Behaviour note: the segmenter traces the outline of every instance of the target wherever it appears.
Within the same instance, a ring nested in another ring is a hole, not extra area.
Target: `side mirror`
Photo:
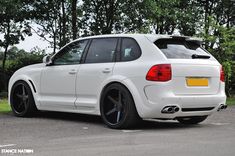
[[[52,64],[51,56],[47,55],[43,57],[43,64],[44,62],[47,66],[48,65]]]

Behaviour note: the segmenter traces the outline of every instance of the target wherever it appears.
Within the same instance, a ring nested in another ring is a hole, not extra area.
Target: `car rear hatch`
[[[202,60],[170,60],[172,69],[172,74],[173,92],[176,94],[181,94],[188,95],[199,94],[203,95],[208,94],[215,94],[219,91],[220,81],[220,66],[215,64],[215,62]]]
[[[169,39],[160,39],[155,42],[155,45],[164,53],[168,60],[171,65],[172,71],[172,78],[171,82],[173,86],[173,90],[174,94],[189,95],[193,95],[197,94],[198,95],[215,94],[219,91],[220,83],[220,65],[207,51],[200,47],[199,42],[189,41],[184,38],[173,38]]]

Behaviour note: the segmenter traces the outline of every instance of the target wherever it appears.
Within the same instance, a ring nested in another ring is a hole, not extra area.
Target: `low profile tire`
[[[132,97],[131,93],[129,92],[127,88],[120,84],[116,83],[112,84],[106,88],[105,89],[102,94],[100,104],[101,116],[105,124],[111,128],[117,129],[124,128],[130,128],[134,126],[141,120],[136,110],[135,104]]]
[[[186,125],[190,125],[197,124],[205,120],[207,120],[205,119],[209,116],[197,116],[193,117],[185,117],[177,118],[177,120],[181,123]]]
[[[10,101],[11,106],[13,114],[18,117],[28,117],[34,115],[34,114],[37,110],[32,93],[32,92],[29,86],[26,82],[22,81],[17,81],[13,86],[11,90]]]

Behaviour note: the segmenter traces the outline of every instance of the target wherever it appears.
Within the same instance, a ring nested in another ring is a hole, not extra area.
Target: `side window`
[[[89,40],[81,40],[83,41],[79,41],[72,43],[61,50],[55,57],[53,61],[53,64],[56,65],[64,65],[75,64],[79,64],[81,60],[81,58],[85,48],[88,41]]]
[[[141,53],[141,51],[137,43],[134,39],[128,38],[124,38],[122,39],[121,50],[121,61],[129,61],[134,60],[140,57]]]
[[[99,39],[93,39],[88,51],[86,58],[85,63],[99,63],[112,62],[114,61],[115,51],[117,43],[117,38],[101,38]]]

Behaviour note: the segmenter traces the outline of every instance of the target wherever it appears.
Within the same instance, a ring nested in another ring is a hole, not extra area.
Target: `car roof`
[[[155,39],[162,38],[170,37],[170,35],[166,35],[150,34],[106,34],[102,35],[96,35],[92,36],[82,37],[78,39],[75,40],[88,39],[98,38],[113,37],[131,37],[133,38],[146,37],[151,40],[151,39]]]
[[[202,40],[198,38],[194,38],[187,36],[173,35],[169,35],[153,34],[106,34],[104,35],[99,35],[84,37],[82,37],[78,39],[74,40],[75,41],[81,40],[84,39],[102,38],[109,37],[129,37],[136,38],[145,37],[152,42],[154,42],[159,39],[164,38],[183,38],[191,40],[200,41]]]
[[[59,49],[62,49],[68,45],[72,43],[80,40],[89,39],[99,38],[112,37],[124,37],[141,38],[146,37],[150,42],[154,42],[159,39],[166,38],[166,39],[169,38],[174,38],[172,37],[181,38],[185,38],[189,40],[194,41],[196,43],[201,45],[202,41],[202,40],[198,38],[194,38],[187,36],[171,35],[152,34],[128,34],[122,33],[124,34],[112,34],[98,35],[83,37],[76,39],[68,43]],[[55,55],[60,51],[58,51],[53,55]]]

